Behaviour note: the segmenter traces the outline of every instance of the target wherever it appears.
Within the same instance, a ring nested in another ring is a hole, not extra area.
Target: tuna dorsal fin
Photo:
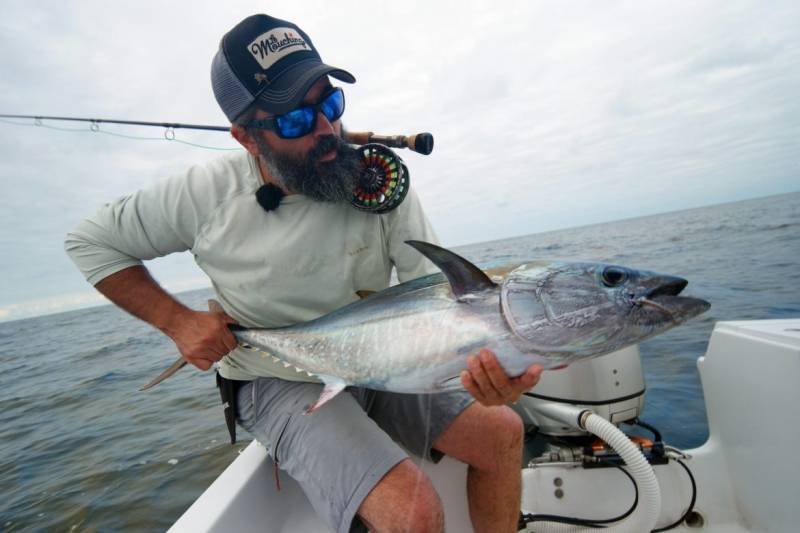
[[[497,285],[478,267],[453,252],[433,244],[421,241],[409,240],[405,242],[416,249],[437,266],[446,276],[456,297],[460,298],[468,294],[493,288]]]
[[[374,294],[375,294],[376,291],[370,290],[357,290],[356,293],[359,297],[360,299],[364,299]]]

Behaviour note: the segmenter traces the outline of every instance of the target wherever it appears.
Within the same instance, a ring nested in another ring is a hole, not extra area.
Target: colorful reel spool
[[[409,172],[402,159],[386,146],[375,143],[370,143],[359,147],[362,161],[362,168],[355,180],[354,196],[350,203],[357,209],[377,214],[385,213],[394,209],[404,200],[409,188]]]

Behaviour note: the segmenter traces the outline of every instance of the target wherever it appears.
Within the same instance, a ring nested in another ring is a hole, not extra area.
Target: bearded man
[[[345,109],[344,91],[330,81],[356,82],[350,72],[324,64],[308,35],[291,22],[257,14],[240,22],[223,37],[212,63],[212,84],[217,101],[231,123],[231,133],[246,150],[196,167],[104,206],[67,236],[66,250],[90,282],[114,303],[169,335],[186,361],[205,371],[217,363],[221,382],[234,385],[237,422],[270,449],[274,461],[300,484],[315,509],[334,531],[443,531],[442,503],[429,480],[408,456],[406,450],[435,461],[447,454],[468,464],[469,511],[476,531],[514,531],[519,511],[522,422],[506,405],[537,383],[542,367],[533,367],[516,379],[506,377],[492,353],[484,350],[469,359],[469,371],[462,376],[465,392],[421,396],[353,389],[336,397],[311,416],[301,414],[320,395],[321,383],[238,345],[227,325],[235,323],[249,327],[278,327],[311,320],[354,301],[358,291],[386,289],[394,268],[401,283],[435,271],[405,240],[437,241],[413,188],[399,207],[379,216],[349,206],[358,160],[355,149],[342,141],[341,118]],[[154,282],[141,261],[188,250],[209,278],[224,311],[204,312],[187,308]]]

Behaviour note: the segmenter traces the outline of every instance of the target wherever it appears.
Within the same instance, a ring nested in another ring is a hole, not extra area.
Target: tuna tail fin
[[[221,313],[226,314],[226,312],[218,301],[213,299],[207,300],[209,312],[214,313]],[[239,332],[248,330],[249,328],[242,326],[238,324],[228,324],[228,328],[233,332]]]
[[[138,390],[143,391],[148,389],[154,386],[168,378],[174,374],[184,366],[188,363],[180,356],[170,367],[156,377],[143,387]]]
[[[139,391],[144,391],[156,385],[170,377],[187,364],[187,362],[180,356],[172,365],[148,383],[139,389]],[[223,313],[225,312],[221,305],[214,299],[207,300],[209,311],[213,313]],[[230,324],[229,327],[232,331],[238,331],[247,329],[234,324]]]
[[[207,300],[208,307],[210,312],[215,313],[223,313],[225,312],[221,305],[218,301],[213,299],[208,299],[210,300]]]
[[[409,240],[405,243],[412,246],[437,266],[446,276],[456,297],[460,299],[465,295],[493,288],[497,286],[480,268],[456,254],[444,248],[422,241]]]
[[[347,385],[342,379],[334,376],[322,375],[315,375],[324,382],[324,389],[315,403],[308,407],[304,414],[309,414],[315,411],[339,394]]]

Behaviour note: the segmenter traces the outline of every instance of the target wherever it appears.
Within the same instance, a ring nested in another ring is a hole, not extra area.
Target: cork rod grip
[[[393,148],[407,148],[424,155],[428,155],[432,152],[434,142],[432,133],[420,133],[408,136],[401,135],[389,136],[376,135],[372,132],[354,132],[346,131],[343,138],[348,142],[354,144],[362,145],[370,143],[378,143]]]

